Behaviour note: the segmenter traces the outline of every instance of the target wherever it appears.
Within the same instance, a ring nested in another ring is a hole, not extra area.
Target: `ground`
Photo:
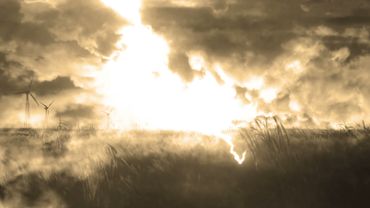
[[[274,128],[241,129],[233,136],[238,152],[247,151],[246,161],[240,165],[235,161],[229,152],[229,146],[221,139],[194,133],[163,131],[132,131],[128,132],[85,130],[54,130],[2,129],[0,135],[0,207],[105,207],[109,208],[120,207],[245,207],[267,208],[278,207],[286,208],[325,207],[370,207],[370,131],[367,127],[353,129],[347,128],[339,130],[310,130],[286,129],[281,126]]]

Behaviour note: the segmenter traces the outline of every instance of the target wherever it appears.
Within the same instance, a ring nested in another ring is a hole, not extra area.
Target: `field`
[[[221,207],[230,208],[237,207],[260,208],[351,207],[370,207],[370,130],[364,126],[360,128],[344,128],[340,130],[311,130],[285,129],[281,124],[270,128],[258,125],[254,128],[242,129],[235,133],[234,143],[238,152],[248,150],[245,162],[239,165],[229,152],[229,146],[221,139],[193,133],[162,131],[131,131],[127,132],[86,130],[54,130],[2,129],[0,135],[0,207],[74,207],[78,208],[150,207]]]

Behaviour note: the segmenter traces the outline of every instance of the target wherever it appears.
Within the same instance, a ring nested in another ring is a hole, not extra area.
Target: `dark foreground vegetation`
[[[353,129],[347,128],[340,130],[309,130],[285,129],[279,124],[269,128],[260,121],[253,128],[241,130],[235,140],[239,150],[247,148],[248,152],[246,161],[242,165],[238,165],[228,152],[228,146],[221,140],[199,135],[171,132],[154,132],[100,133],[72,132],[66,131],[34,132],[30,135],[20,134],[13,130],[9,130],[0,136],[1,159],[0,192],[0,207],[74,207],[78,208],[151,207],[171,208],[212,207],[284,208],[327,207],[370,207],[370,130],[365,127]]]

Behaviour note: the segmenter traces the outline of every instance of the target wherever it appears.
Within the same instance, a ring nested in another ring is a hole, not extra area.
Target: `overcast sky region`
[[[109,108],[116,112],[115,125],[132,126],[152,126],[160,128],[195,130],[203,123],[210,121],[221,121],[199,130],[222,128],[226,121],[249,120],[261,115],[279,115],[287,125],[304,128],[317,127],[334,127],[339,124],[353,124],[370,121],[370,2],[366,0],[257,0],[148,0],[138,1],[130,0],[117,7],[109,0],[0,0],[0,127],[22,126],[24,117],[25,96],[16,92],[24,91],[33,79],[32,91],[37,99],[47,103],[55,100],[51,115],[54,122],[60,117],[69,122],[99,125],[105,122],[104,110]],[[36,126],[41,125],[44,111],[31,100],[31,121]],[[234,111],[234,105],[241,109]],[[162,116],[168,111],[170,115]]]

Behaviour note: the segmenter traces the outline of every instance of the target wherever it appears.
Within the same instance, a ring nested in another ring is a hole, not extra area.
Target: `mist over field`
[[[364,0],[162,0],[0,0],[0,208],[7,207],[192,207],[368,207],[370,190],[369,136],[370,110],[370,1]]]
[[[288,130],[279,127],[268,129],[245,129],[236,134],[234,142],[239,145],[237,151],[247,150],[246,157],[242,164],[238,164],[230,153],[228,144],[222,139],[193,133],[157,131],[103,132],[95,132],[91,130],[68,131],[64,130],[35,131],[15,130],[2,130],[0,138],[1,146],[0,207],[181,207],[344,207],[363,206],[368,204],[370,162],[369,158],[369,129],[344,129],[340,131],[320,131],[292,129]]]

